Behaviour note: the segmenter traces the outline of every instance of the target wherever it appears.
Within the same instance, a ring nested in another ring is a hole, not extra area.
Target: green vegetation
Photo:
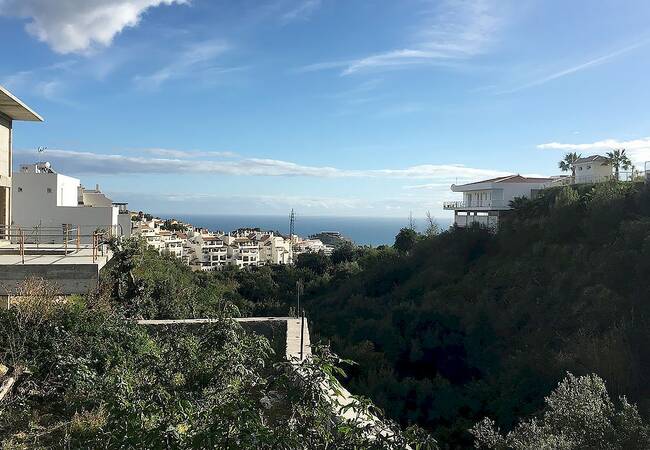
[[[177,222],[173,222],[171,219],[167,219],[162,223],[161,228],[163,230],[173,231],[180,232],[178,231],[183,232],[187,230],[186,226],[182,224]]]
[[[23,298],[8,311],[0,310],[0,360],[24,373],[11,396],[0,405],[1,449],[98,448],[214,448],[225,449],[366,448],[436,448],[433,440],[415,427],[404,432],[387,420],[387,435],[370,434],[369,426],[337,417],[329,400],[323,394],[322,383],[331,383],[341,361],[326,348],[315,348],[314,358],[297,371],[283,358],[283,346],[275,347],[262,334],[251,332],[225,317],[237,314],[237,307],[224,298],[235,294],[235,288],[217,278],[194,272],[167,257],[162,257],[132,240],[117,251],[100,290],[92,295],[65,300],[57,298],[53,287],[35,279],[26,281]],[[141,326],[129,318],[146,317],[154,318],[209,316],[221,320],[207,325]],[[278,331],[267,327],[265,334],[276,335]],[[361,410],[371,407],[361,402]]]
[[[471,447],[475,438],[467,431],[487,416],[506,432],[515,428],[519,422],[542,408],[544,399],[569,371],[579,376],[596,374],[604,379],[613,396],[625,395],[637,405],[642,418],[650,418],[649,385],[645,369],[650,363],[650,351],[645,344],[650,337],[650,305],[647,301],[646,279],[650,279],[650,193],[643,185],[613,182],[603,184],[547,190],[536,200],[518,199],[496,235],[480,228],[451,230],[430,236],[414,235],[406,228],[400,232],[395,247],[343,249],[329,257],[316,254],[301,255],[294,267],[263,267],[247,272],[226,271],[211,276],[233,287],[232,299],[246,312],[285,314],[295,303],[295,282],[302,280],[305,286],[304,304],[309,314],[312,336],[330,342],[335,352],[355,362],[344,381],[351,391],[368,397],[393,418],[405,425],[416,423],[432,431],[440,443],[450,448]]]
[[[390,444],[369,441],[359,429],[333,419],[331,407],[315,394],[316,379],[298,380],[266,339],[224,319],[212,329],[149,329],[136,326],[128,318],[224,317],[242,315],[286,315],[295,312],[297,283],[305,286],[301,306],[307,307],[312,341],[328,342],[336,353],[355,362],[342,374],[334,368],[341,363],[325,346],[314,363],[313,376],[338,375],[352,392],[365,396],[405,427],[414,423],[431,431],[442,448],[638,448],[649,447],[650,385],[646,369],[650,364],[650,305],[647,301],[647,281],[650,277],[650,191],[642,184],[611,182],[596,185],[550,189],[534,200],[518,199],[496,234],[480,228],[454,229],[440,233],[434,226],[424,236],[403,228],[393,247],[363,248],[344,243],[331,254],[300,254],[294,266],[272,266],[197,274],[175,261],[128,240],[116,254],[96,295],[51,307],[22,306],[0,314],[2,362],[27,368],[30,373],[0,417],[0,428],[8,448],[65,446],[118,448],[142,442],[153,448],[212,446],[227,448],[372,448]],[[394,431],[397,441],[434,445],[420,430]]]
[[[487,415],[506,431],[541,407],[545,395],[570,371],[579,375],[595,373],[602,377],[615,395],[625,395],[639,405],[641,416],[648,418],[650,410],[647,367],[650,362],[650,352],[646,344],[650,336],[650,305],[647,301],[647,281],[650,277],[650,193],[643,186],[614,182],[592,186],[549,190],[536,200],[520,200],[496,236],[483,229],[455,229],[430,238],[420,238],[409,252],[383,252],[383,258],[337,284],[330,284],[310,296],[307,303],[315,332],[331,341],[336,352],[359,363],[351,369],[347,381],[352,391],[368,396],[391,416],[405,423],[417,423],[433,431],[440,442],[452,447],[468,447],[473,441],[467,430]]]

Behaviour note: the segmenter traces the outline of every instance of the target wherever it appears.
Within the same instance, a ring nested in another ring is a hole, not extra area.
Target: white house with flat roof
[[[498,227],[499,217],[503,211],[509,210],[511,201],[519,197],[534,198],[540,190],[550,186],[552,178],[544,178],[526,177],[516,174],[460,185],[452,185],[450,190],[463,194],[463,201],[444,202],[443,209],[454,211],[454,224],[459,227],[465,227],[477,224],[492,228]]]
[[[11,205],[12,193],[12,133],[13,121],[44,121],[41,117],[0,85],[0,244],[7,240],[9,234],[7,231],[11,225],[12,221],[11,217],[12,209]]]
[[[84,242],[88,242],[95,230],[104,230],[113,236],[131,236],[131,218],[126,203],[114,203],[99,190],[99,186],[91,190],[84,189],[79,179],[60,174],[54,171],[48,162],[40,162],[35,164],[23,165],[18,173],[14,174],[12,199],[13,207],[13,225],[24,230],[46,229],[51,230],[67,228],[80,230]]]

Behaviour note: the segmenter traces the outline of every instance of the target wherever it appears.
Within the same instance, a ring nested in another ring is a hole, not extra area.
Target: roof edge
[[[13,120],[32,121],[42,122],[45,120],[42,117],[28,106],[14,95],[1,85],[0,86],[0,92],[10,98],[18,107],[22,109],[25,114],[25,116],[30,118],[19,118],[13,117],[5,112],[4,114],[8,116]]]

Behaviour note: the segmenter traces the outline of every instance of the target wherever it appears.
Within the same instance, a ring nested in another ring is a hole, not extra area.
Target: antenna
[[[289,239],[291,240],[295,230],[295,213],[293,208],[292,208],[290,216],[290,222]]]
[[[46,149],[47,151],[47,147],[45,146],[39,146],[37,150],[38,152],[39,153],[43,153]]]

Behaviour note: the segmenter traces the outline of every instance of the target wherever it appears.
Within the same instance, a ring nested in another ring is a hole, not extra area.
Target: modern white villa
[[[38,230],[39,228],[51,230],[64,228],[79,229],[85,244],[95,230],[104,230],[112,236],[131,236],[131,218],[126,203],[115,203],[99,190],[99,185],[94,189],[85,189],[81,184],[79,179],[57,173],[47,161],[34,164],[22,165],[19,172],[14,175],[12,200],[14,207],[12,222],[13,226],[25,230]]]
[[[42,118],[0,85],[0,306],[8,306],[13,298],[21,295],[24,281],[32,278],[44,280],[52,284],[60,295],[83,294],[97,286],[100,270],[111,257],[110,251],[94,231],[84,237],[93,242],[89,245],[81,239],[80,233],[66,233],[62,224],[78,225],[88,223],[111,225],[121,223],[119,219],[125,210],[125,205],[114,205],[96,190],[80,191],[78,179],[56,175],[47,164],[30,166],[12,175],[12,148],[13,122],[19,120],[42,122]],[[45,223],[55,227],[44,233],[43,240],[33,234],[33,230],[25,230],[16,225],[23,224],[31,226]],[[89,222],[82,222],[85,217]]]
[[[463,193],[463,201],[444,202],[443,209],[454,211],[454,224],[459,227],[465,227],[477,224],[492,228],[498,227],[499,217],[503,212],[510,209],[509,203],[517,197],[533,198],[541,190],[549,186],[554,180],[550,178],[537,178],[518,175],[505,176],[461,185],[451,185],[451,191]]]

